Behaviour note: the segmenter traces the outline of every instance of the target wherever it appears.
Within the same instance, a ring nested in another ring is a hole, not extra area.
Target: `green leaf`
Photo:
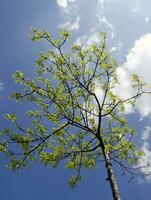
[[[5,113],[4,118],[13,122],[16,122],[17,118],[15,113],[11,113],[13,114],[6,114]]]

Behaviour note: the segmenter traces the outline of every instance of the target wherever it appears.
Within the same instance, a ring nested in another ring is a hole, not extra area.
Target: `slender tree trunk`
[[[107,179],[110,183],[111,188],[113,197],[114,200],[121,200],[120,195],[119,189],[117,183],[116,178],[114,174],[113,168],[109,157],[107,153],[104,151],[103,153],[104,155],[106,166],[105,165],[108,174],[108,178]]]
[[[99,119],[98,130],[97,137],[100,143],[100,148],[101,146],[102,151],[105,161],[105,165],[107,172],[108,176],[106,180],[108,180],[109,181],[112,192],[113,198],[115,200],[121,200],[120,195],[119,189],[118,186],[115,175],[113,169],[111,161],[109,155],[106,151],[105,149],[105,145],[103,141],[103,138],[102,138],[100,130],[101,126],[101,107],[100,109],[100,115]],[[98,104],[99,106],[99,101]]]

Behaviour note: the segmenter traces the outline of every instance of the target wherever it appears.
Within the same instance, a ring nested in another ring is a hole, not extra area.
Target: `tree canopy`
[[[39,41],[44,40],[48,41],[50,48],[47,52],[40,53],[38,58],[35,62],[37,77],[34,79],[30,79],[21,71],[16,71],[13,76],[16,83],[22,85],[23,92],[13,92],[11,98],[16,99],[17,103],[25,101],[33,103],[35,109],[27,111],[27,115],[30,119],[31,123],[27,128],[21,125],[15,112],[4,115],[6,119],[14,122],[14,128],[6,128],[1,132],[0,152],[4,153],[9,160],[8,167],[14,171],[18,170],[29,165],[31,161],[38,161],[46,165],[50,165],[55,168],[63,159],[67,169],[73,170],[73,174],[70,178],[69,182],[72,188],[82,179],[81,169],[86,168],[93,169],[101,160],[107,171],[107,179],[110,183],[114,199],[120,199],[119,191],[113,169],[114,164],[118,164],[124,173],[128,173],[132,178],[140,173],[138,163],[140,158],[144,156],[144,152],[135,146],[132,141],[133,137],[136,133],[134,129],[128,125],[125,113],[126,105],[135,106],[136,100],[145,92],[145,84],[136,74],[132,74],[131,85],[134,94],[125,100],[114,91],[118,84],[117,70],[118,66],[106,46],[106,34],[102,32],[98,32],[99,38],[99,42],[86,46],[74,43],[70,49],[64,48],[68,40],[70,40],[70,34],[65,30],[60,31],[58,38],[53,39],[52,35],[45,31],[40,31],[33,29],[31,35],[32,41]]]

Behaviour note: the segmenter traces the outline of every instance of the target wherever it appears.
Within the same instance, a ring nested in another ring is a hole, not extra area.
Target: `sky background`
[[[129,86],[129,74],[136,72],[149,84],[151,84],[151,12],[150,13],[151,4],[150,0],[0,0],[0,67],[1,71],[0,76],[0,126],[5,127],[9,125],[2,117],[4,113],[16,111],[22,115],[26,110],[29,105],[17,105],[7,99],[10,93],[19,87],[13,83],[11,75],[16,69],[23,70],[27,76],[34,77],[34,61],[37,57],[39,52],[47,49],[49,47],[44,43],[35,43],[31,42],[28,35],[31,27],[48,30],[55,35],[62,26],[68,29],[72,32],[74,42],[89,44],[98,40],[97,35],[97,31],[106,31],[108,38],[108,46],[119,64],[118,71],[121,82],[119,93],[122,97],[126,97],[132,94]],[[94,171],[83,171],[84,179],[82,183],[72,191],[69,187],[68,180],[70,173],[61,164],[57,169],[53,170],[49,167],[44,167],[34,162],[29,170],[23,170],[17,175],[5,168],[6,161],[1,156],[0,173],[0,199],[5,200],[26,200],[24,199],[32,200],[51,199],[58,200],[62,199],[71,200],[81,200],[85,199],[90,200],[112,200],[111,193],[108,183],[105,181],[106,175],[101,162]],[[128,118],[131,126],[135,127],[138,132],[138,139],[136,139],[137,144],[145,150],[146,158],[142,161],[142,165],[146,160],[151,160],[151,149],[150,145],[151,139],[151,97],[147,95],[142,98],[138,101],[135,110],[128,107]],[[135,180],[128,184],[128,177],[121,177],[119,171],[116,171],[120,185],[121,195],[123,200],[147,200],[151,199],[151,178],[149,177],[145,180]],[[24,121],[25,125],[28,122]]]

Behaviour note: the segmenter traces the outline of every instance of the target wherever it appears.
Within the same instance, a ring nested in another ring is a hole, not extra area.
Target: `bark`
[[[106,169],[108,174],[108,178],[107,179],[110,183],[111,188],[113,197],[114,200],[121,200],[120,195],[119,189],[118,186],[115,175],[113,169],[110,159],[107,153],[105,151],[103,152],[104,156],[106,165]]]
[[[112,192],[113,199],[116,200],[121,200],[120,195],[120,193],[116,179],[116,176],[115,176],[111,161],[109,155],[105,150],[105,146],[102,138],[99,134],[98,138],[100,142],[100,147],[101,147],[105,162],[105,166],[107,171],[108,176],[106,180],[109,181]]]

